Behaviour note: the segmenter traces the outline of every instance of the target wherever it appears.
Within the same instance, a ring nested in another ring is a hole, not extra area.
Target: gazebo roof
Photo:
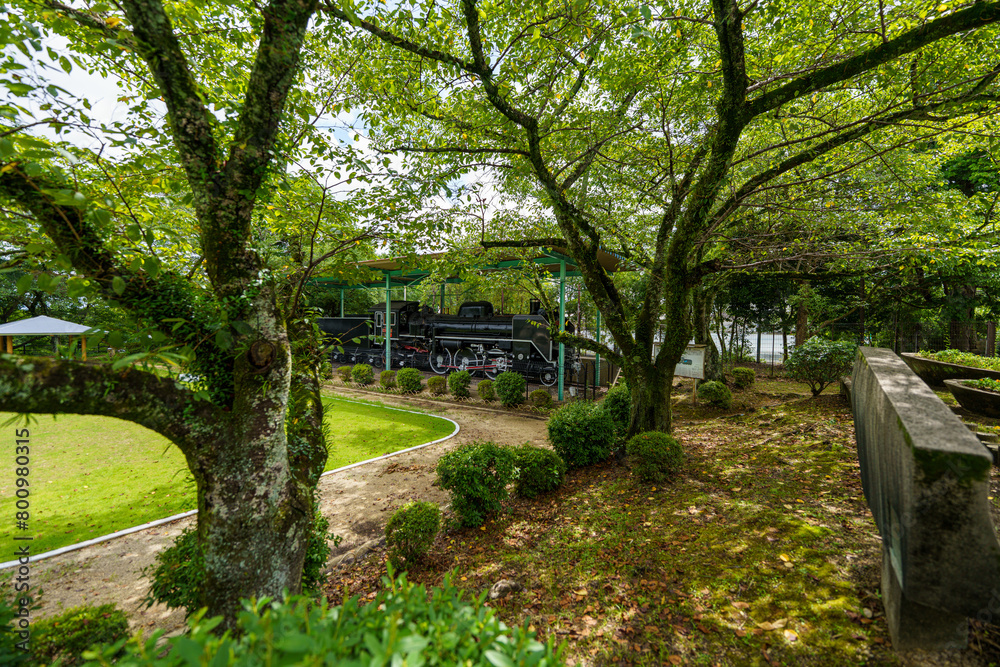
[[[20,320],[0,325],[0,336],[43,335],[79,335],[91,330],[90,327],[46,316],[39,316],[30,319]]]

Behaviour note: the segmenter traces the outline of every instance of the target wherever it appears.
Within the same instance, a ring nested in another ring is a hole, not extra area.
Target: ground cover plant
[[[963,383],[967,386],[977,389],[1000,393],[1000,381],[987,378],[972,380],[967,380]]]
[[[968,366],[983,369],[1000,371],[1000,358],[994,357],[986,357],[967,352],[950,349],[935,352],[919,351],[919,356],[938,361]]]
[[[568,472],[561,488],[535,499],[513,499],[505,512],[482,527],[443,533],[432,547],[416,579],[431,585],[453,570],[457,584],[478,593],[504,577],[522,582],[527,590],[493,605],[508,624],[529,623],[542,637],[569,641],[567,664],[684,665],[894,665],[879,595],[881,544],[861,490],[850,409],[838,396],[806,397],[802,384],[781,383],[784,389],[796,388],[798,397],[764,399],[753,413],[712,417],[710,410],[678,405],[675,435],[684,443],[685,463],[665,485],[640,483],[623,466],[612,461]],[[328,595],[341,596],[344,583],[353,594],[377,588],[385,566],[374,560],[328,582]],[[975,626],[984,651],[998,639],[995,629]]]
[[[33,552],[41,553],[195,508],[192,484],[188,480],[182,454],[163,437],[136,424],[106,417],[61,415],[55,420],[44,416],[31,425],[33,457],[31,472]],[[325,420],[331,435],[327,470],[445,437],[455,428],[450,422],[428,415],[391,410],[380,405],[325,398]],[[13,516],[15,498],[12,477],[0,480],[0,511]],[[0,525],[0,539],[12,540],[13,524]],[[13,415],[0,413],[0,423]]]

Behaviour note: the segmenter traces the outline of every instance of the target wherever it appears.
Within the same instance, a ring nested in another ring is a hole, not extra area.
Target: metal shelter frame
[[[392,287],[408,287],[423,281],[432,275],[430,271],[417,268],[405,268],[405,260],[401,258],[391,258],[358,262],[356,266],[382,273],[382,280],[359,283],[347,283],[337,278],[329,277],[315,277],[310,282],[326,285],[340,290],[340,317],[344,316],[344,290],[349,289],[384,287],[386,292],[386,308],[383,329],[385,344],[385,368],[391,368],[389,325],[391,317],[391,304],[390,291]],[[540,266],[559,280],[559,331],[565,331],[565,278],[581,276],[574,260],[565,248],[555,247],[545,247],[541,253],[529,258],[511,257],[490,263],[476,264],[469,267],[478,271],[499,271],[524,266],[527,262]],[[617,254],[599,248],[596,259],[609,274],[626,269],[627,259]],[[558,368],[558,400],[564,400],[565,343],[559,343]],[[448,276],[443,282],[441,288],[441,300],[443,309],[445,284],[459,284],[465,282],[457,276]],[[440,259],[448,255],[442,252],[419,255],[416,261]],[[601,329],[601,313],[597,310],[596,337],[600,341]],[[596,377],[600,378],[601,356],[596,352]]]

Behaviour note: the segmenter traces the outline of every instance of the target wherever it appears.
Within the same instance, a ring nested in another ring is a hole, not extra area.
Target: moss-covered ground
[[[840,396],[802,397],[802,387],[784,383],[778,392],[748,391],[738,395],[731,411],[689,406],[689,398],[677,402],[675,433],[687,452],[683,468],[665,485],[644,485],[632,477],[624,463],[614,461],[569,473],[561,489],[533,500],[511,500],[506,512],[481,528],[441,532],[426,561],[411,571],[409,579],[434,584],[452,570],[455,581],[476,596],[504,577],[522,582],[528,590],[492,604],[509,624],[529,623],[541,636],[569,644],[570,663],[640,665],[897,665],[890,647],[879,595],[881,544],[862,492],[849,407]],[[340,601],[345,585],[352,594],[371,595],[384,571],[384,557],[339,573],[327,585],[331,598]],[[974,644],[989,647],[997,635],[977,625]]]

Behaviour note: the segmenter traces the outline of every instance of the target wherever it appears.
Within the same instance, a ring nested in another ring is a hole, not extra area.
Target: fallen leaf
[[[732,602],[732,606],[737,609],[747,609],[750,607],[749,603],[739,601]]]
[[[790,629],[785,629],[783,633],[786,640],[790,642],[798,641],[798,635],[794,630]]]
[[[673,665],[681,665],[683,661],[680,655],[672,655],[668,657],[668,661]]]

